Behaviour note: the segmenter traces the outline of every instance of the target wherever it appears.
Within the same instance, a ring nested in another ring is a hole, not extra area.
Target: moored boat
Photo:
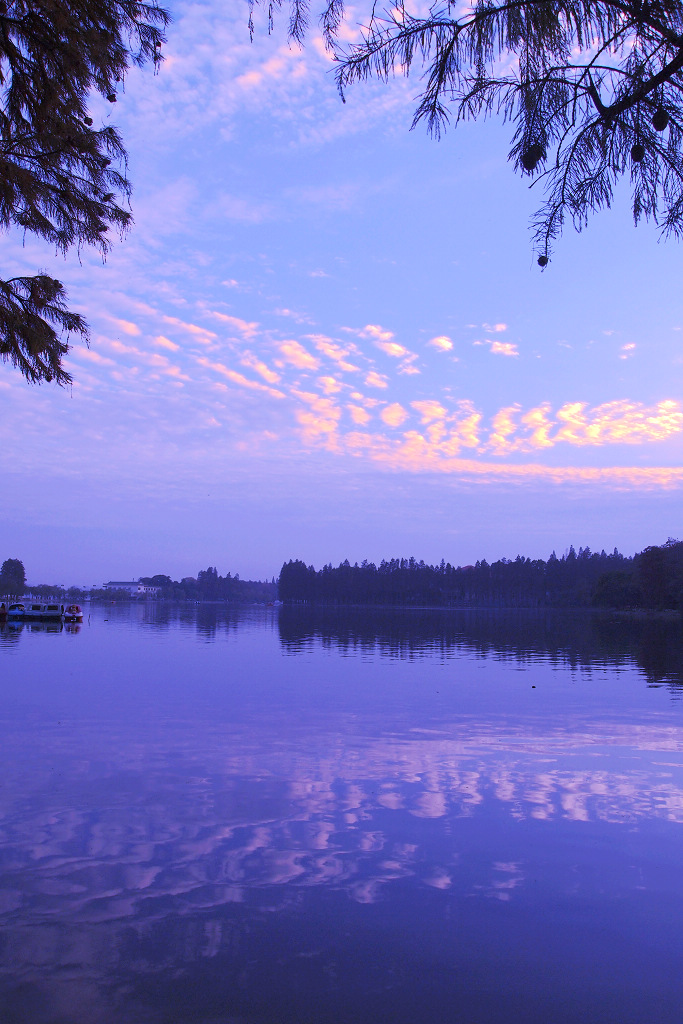
[[[75,604],[71,604],[65,608],[63,618],[64,622],[69,623],[81,623],[83,620],[83,612],[79,605]]]
[[[64,605],[60,604],[48,604],[43,606],[43,613],[42,617],[44,620],[63,621],[64,611]]]
[[[8,620],[19,621],[62,621],[64,616],[64,605],[49,603],[18,602],[10,605],[7,614]]]
[[[24,614],[25,620],[31,620],[36,619],[40,621],[53,620],[61,620],[64,612],[64,606],[60,604],[55,604],[31,603],[26,605]]]

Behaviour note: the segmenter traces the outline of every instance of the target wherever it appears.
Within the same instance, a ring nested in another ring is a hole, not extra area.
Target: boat
[[[83,619],[83,612],[79,605],[75,604],[71,604],[64,609],[63,621],[67,623],[82,623]]]
[[[64,606],[60,604],[31,603],[26,605],[24,615],[25,619],[30,621],[36,619],[40,621],[53,620],[57,620],[61,621],[64,613]]]
[[[62,621],[64,616],[64,605],[49,603],[18,602],[10,605],[7,613],[8,621]]]

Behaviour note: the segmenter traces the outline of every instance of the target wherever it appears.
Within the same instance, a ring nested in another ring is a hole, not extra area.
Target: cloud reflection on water
[[[145,916],[167,913],[170,897],[175,911],[248,899],[250,890],[282,886],[278,899],[294,899],[297,886],[320,886],[342,890],[361,903],[378,899],[384,886],[409,877],[416,884],[468,892],[467,881],[458,877],[463,823],[468,818],[486,846],[504,815],[518,822],[616,823],[637,827],[647,819],[683,823],[683,730],[652,721],[641,725],[606,723],[598,731],[577,719],[566,730],[540,733],[532,722],[526,734],[521,723],[463,721],[449,722],[440,735],[360,738],[350,734],[348,721],[337,722],[341,732],[320,735],[303,751],[296,740],[283,746],[277,722],[263,722],[256,754],[253,736],[231,728],[188,735],[182,726],[166,730],[162,742],[145,742],[132,726],[126,735],[82,732],[66,741],[55,732],[41,736],[39,759],[24,765],[19,777],[7,766],[28,738],[19,732],[4,750],[6,786],[1,825],[3,914],[47,921],[55,911],[82,920],[113,920],[137,916],[145,900]],[[515,863],[515,885],[500,880],[500,861],[481,859],[476,885],[469,890],[514,895],[524,883],[524,865]],[[165,760],[172,750],[174,771]],[[56,779],[53,764],[62,766]]]
[[[135,632],[158,658],[178,659],[181,642],[192,643],[193,659],[218,649],[230,665],[229,684],[210,692],[226,702],[222,707],[201,704],[201,687],[179,704],[171,689],[149,690],[150,707],[117,688],[122,714],[108,704],[104,674],[89,706],[58,720],[36,701],[1,718],[0,925],[10,941],[0,948],[0,1003],[10,989],[13,1022],[112,1024],[122,1019],[165,1023],[172,1019],[224,1024],[230,1017],[213,1013],[201,986],[229,985],[235,1005],[258,1002],[264,963],[283,972],[286,996],[292,975],[305,989],[308,964],[329,998],[337,999],[339,964],[320,935],[321,919],[333,929],[350,914],[368,915],[389,938],[388,975],[369,961],[353,968],[362,991],[388,991],[401,964],[403,930],[438,929],[454,917],[476,933],[475,921],[502,909],[522,920],[567,901],[580,907],[628,902],[660,882],[649,856],[678,846],[683,815],[683,726],[660,702],[644,709],[630,693],[608,716],[558,693],[557,703],[499,707],[488,692],[470,712],[459,705],[464,693],[455,687],[447,705],[435,705],[422,688],[415,704],[385,704],[387,690],[339,692],[368,657],[378,680],[380,663],[389,663],[389,685],[400,689],[399,662],[411,662],[418,680],[451,658],[470,666],[483,663],[511,686],[520,667],[543,665],[566,677],[575,669],[618,670],[630,684],[653,639],[606,625],[588,632],[565,616],[528,618],[524,630],[502,616],[441,617],[436,627],[427,617],[374,619],[339,615],[313,622],[287,615],[255,623],[216,609],[175,611],[140,607]],[[255,634],[260,647],[279,645],[280,668],[311,676],[312,690],[287,689],[279,702],[238,683],[242,663],[229,658]],[[85,650],[88,642],[101,663],[104,626],[101,633],[20,635],[7,647],[7,658],[32,657],[42,642],[45,655]],[[660,676],[675,692],[678,635],[665,630]],[[168,992],[186,980],[196,1004],[176,1017]],[[131,613],[114,607],[106,612],[112,643],[132,644],[118,628]],[[327,665],[343,663],[343,675],[323,677],[319,652]],[[349,943],[362,943],[364,915]],[[211,962],[215,973],[202,976],[202,964]],[[491,932],[484,959],[498,941]]]
[[[392,892],[432,892],[440,901],[491,900],[507,905],[537,899],[539,868],[545,858],[556,858],[555,898],[622,896],[637,883],[630,868],[596,860],[586,875],[582,843],[604,842],[605,827],[620,825],[636,830],[655,821],[683,824],[683,731],[658,724],[612,724],[597,733],[577,720],[564,732],[525,735],[521,723],[454,721],[438,734],[339,742],[338,735],[322,735],[303,753],[296,742],[282,747],[271,721],[264,726],[256,756],[252,738],[237,730],[209,729],[189,740],[183,726],[166,733],[161,743],[145,744],[143,735],[91,732],[65,742],[57,734],[41,736],[40,758],[11,777],[0,821],[0,924],[12,937],[11,956],[0,958],[0,973],[16,984],[44,990],[50,1012],[71,999],[70,1021],[115,1021],[119,978],[173,976],[180,966],[223,957],[241,965],[257,922],[275,911],[293,915],[311,890],[340,892],[359,907],[385,902]],[[555,821],[593,830],[563,851],[557,835],[546,832]],[[506,818],[524,829],[521,840],[506,845],[498,835]],[[101,1005],[96,1018],[72,1008]],[[54,779],[54,759],[61,765],[61,780]],[[290,957],[320,954],[289,950]],[[5,769],[14,750],[4,749]],[[137,1019],[157,1019],[139,1010]],[[176,768],[169,775],[168,751]],[[27,739],[17,734],[16,748]]]

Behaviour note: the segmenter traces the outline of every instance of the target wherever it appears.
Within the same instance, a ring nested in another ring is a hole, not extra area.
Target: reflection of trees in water
[[[144,607],[144,625],[157,630],[168,630],[178,625],[184,629],[194,631],[200,637],[206,640],[214,640],[219,633],[234,630],[240,621],[240,611],[221,605],[204,603],[177,605],[160,602],[148,602]]]
[[[540,661],[587,670],[603,667],[624,667],[635,663],[643,670],[650,682],[683,685],[683,628],[679,618],[627,617],[585,611],[417,611],[361,609],[347,610],[304,609],[285,606],[279,612],[279,638],[285,651],[295,655],[317,643],[346,652],[371,653],[390,658],[453,657],[461,653],[526,664]]]
[[[146,601],[116,602],[109,605],[98,605],[98,618],[119,622],[135,622],[144,628],[159,632],[167,632],[177,627],[184,631],[193,632],[208,642],[212,642],[222,634],[233,633],[240,625],[260,623],[271,627],[276,610],[267,608],[232,605],[222,602],[193,602],[177,603],[150,600]]]
[[[194,622],[197,635],[208,641],[215,639],[217,633],[228,633],[233,632],[238,628],[240,621],[240,614],[223,606],[207,604],[198,604],[196,608],[196,616]]]

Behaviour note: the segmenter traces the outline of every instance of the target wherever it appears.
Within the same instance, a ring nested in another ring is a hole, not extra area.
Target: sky
[[[420,77],[354,86],[341,103],[322,41],[313,25],[304,49],[287,43],[282,22],[270,37],[262,19],[250,43],[247,4],[175,3],[161,70],[132,70],[115,104],[93,99],[95,124],[117,124],[128,147],[134,226],[103,261],[94,251],[57,256],[38,240],[7,235],[6,276],[45,270],[67,285],[70,303],[91,323],[91,347],[75,341],[66,361],[74,387],[32,386],[7,365],[0,365],[1,469],[0,558],[21,557],[30,583],[93,584],[162,573],[181,579],[211,565],[247,578],[271,578],[290,557],[316,565],[412,556],[459,565],[521,554],[545,558],[572,545],[630,553],[681,535],[683,407],[683,248],[645,223],[633,228],[627,188],[579,234],[567,227],[545,272],[536,266],[528,223],[542,196],[508,164],[509,128],[497,121],[461,125],[436,141],[411,123]],[[361,13],[352,8],[345,35],[352,39]]]

